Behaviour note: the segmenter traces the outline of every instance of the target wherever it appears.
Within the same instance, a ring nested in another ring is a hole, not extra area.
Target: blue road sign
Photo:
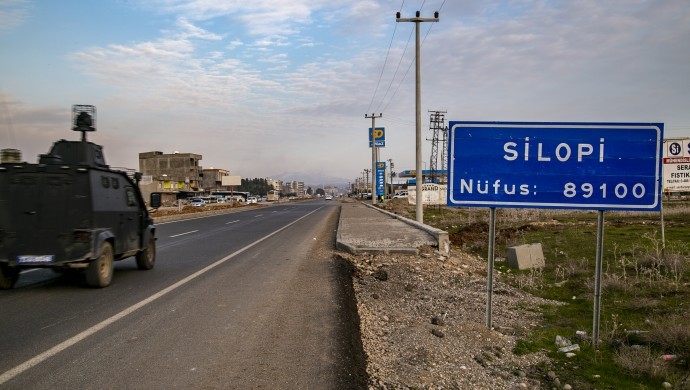
[[[376,197],[385,196],[385,182],[386,162],[376,162]]]
[[[454,206],[524,208],[544,208],[653,211],[660,209],[663,123],[545,123],[523,122],[460,122],[450,122],[448,162],[449,169],[447,205]]]
[[[385,147],[385,128],[381,127],[377,128],[376,129],[375,133],[376,145],[378,147]],[[372,129],[368,127],[368,134],[369,146],[371,149],[372,145]]]

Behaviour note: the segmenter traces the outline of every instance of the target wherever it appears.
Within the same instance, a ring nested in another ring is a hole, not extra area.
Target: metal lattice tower
[[[447,128],[445,125],[445,120],[444,115],[447,111],[433,111],[429,110],[430,114],[430,129],[432,132],[432,146],[430,160],[430,174],[432,182],[436,182],[436,177],[442,173],[440,172],[445,172],[446,164],[446,142]],[[441,159],[442,161],[441,170],[438,169],[438,153],[439,143],[442,143],[441,149],[442,151]]]
[[[445,126],[440,130],[442,134],[440,141],[442,145],[440,150],[442,150],[441,155],[442,166],[441,170],[443,173],[440,182],[443,183],[447,183],[447,176],[448,172],[447,167],[447,154],[448,126]]]

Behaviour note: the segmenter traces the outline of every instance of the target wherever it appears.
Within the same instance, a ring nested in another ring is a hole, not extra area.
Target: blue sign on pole
[[[447,205],[454,206],[524,208],[543,208],[656,211],[660,209],[663,129],[663,123],[584,123],[478,122],[459,121],[450,123],[448,162],[449,172]]]
[[[385,182],[386,162],[376,162],[376,194],[377,198],[385,195]]]
[[[385,128],[381,127],[377,128],[374,134],[375,138],[377,147],[385,147]],[[372,145],[372,129],[368,127],[368,134],[369,146],[371,149]]]

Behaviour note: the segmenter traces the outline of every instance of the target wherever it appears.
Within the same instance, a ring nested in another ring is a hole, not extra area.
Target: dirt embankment
[[[367,369],[371,387],[381,389],[403,389],[407,388],[494,389],[540,388],[539,373],[536,366],[547,359],[543,354],[517,356],[512,353],[517,337],[523,336],[539,325],[539,315],[531,309],[548,302],[499,282],[494,283],[492,318],[493,330],[486,328],[486,308],[487,286],[485,261],[469,255],[452,251],[449,257],[440,256],[432,248],[426,248],[421,255],[342,255],[354,265],[356,270],[353,281],[361,327],[362,342],[367,358]]]

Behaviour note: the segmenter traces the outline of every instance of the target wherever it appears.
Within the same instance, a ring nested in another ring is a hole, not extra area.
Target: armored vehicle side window
[[[137,206],[136,198],[134,190],[132,187],[126,187],[126,191],[127,203],[128,206]]]

